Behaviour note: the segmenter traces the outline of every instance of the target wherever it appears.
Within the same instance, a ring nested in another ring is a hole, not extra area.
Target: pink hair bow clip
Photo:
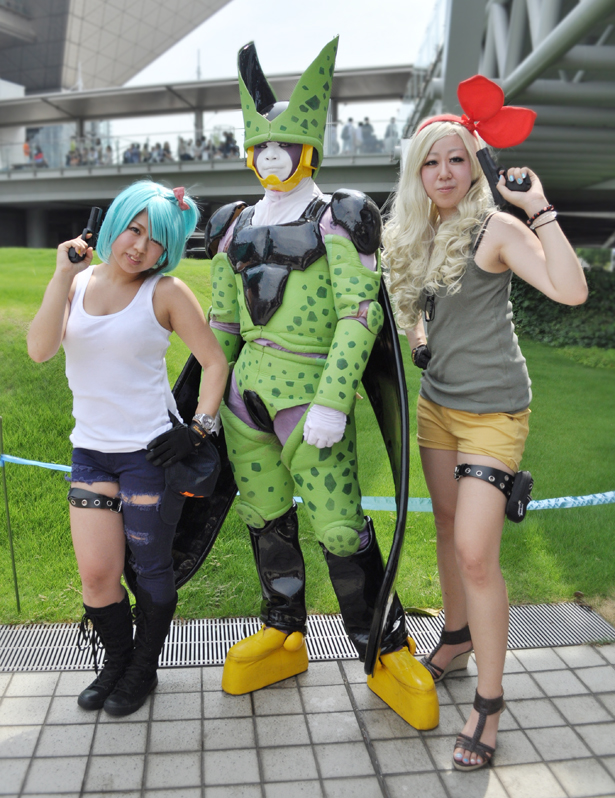
[[[191,209],[188,203],[184,200],[185,192],[185,187],[177,187],[172,189],[174,195],[179,207],[183,211]]]

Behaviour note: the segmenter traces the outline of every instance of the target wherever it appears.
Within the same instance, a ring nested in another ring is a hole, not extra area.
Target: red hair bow
[[[460,124],[472,133],[476,132],[486,143],[498,149],[515,146],[525,141],[532,131],[536,115],[533,110],[512,106],[504,106],[504,93],[496,83],[481,75],[475,75],[459,84],[457,92],[458,99],[464,112],[462,117],[446,114],[430,118],[421,125],[419,131],[435,121],[451,121]]]
[[[185,187],[177,187],[172,189],[174,195],[179,207],[181,211],[189,210],[190,206],[186,203],[184,199],[185,193]]]

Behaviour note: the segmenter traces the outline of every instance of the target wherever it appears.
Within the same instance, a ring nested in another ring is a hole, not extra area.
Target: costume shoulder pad
[[[223,206],[216,210],[212,215],[206,225],[204,237],[204,242],[205,248],[210,258],[213,258],[217,251],[220,240],[240,213],[248,206],[243,201],[238,201]]]
[[[334,222],[344,228],[349,235],[352,242],[359,252],[365,254],[372,254],[380,247],[381,235],[381,219],[379,210],[375,202],[367,195],[359,191],[347,189],[340,189],[332,195],[330,206]]]

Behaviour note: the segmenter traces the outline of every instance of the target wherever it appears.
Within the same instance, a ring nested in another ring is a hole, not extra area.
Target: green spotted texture
[[[330,448],[320,449],[303,441],[303,422],[296,427],[283,448],[276,436],[251,429],[224,406],[221,411],[230,459],[240,495],[235,507],[242,518],[251,527],[260,528],[289,509],[295,492],[303,498],[317,538],[332,553],[345,557],[355,552],[359,545],[358,533],[364,526],[356,458],[356,436],[353,412],[357,390],[382,321],[382,310],[377,301],[380,279],[380,267],[375,273],[364,267],[351,241],[336,235],[325,236],[326,254],[304,271],[290,272],[282,304],[264,326],[254,324],[246,307],[241,276],[233,273],[227,255],[219,252],[212,261],[212,318],[224,322],[240,322],[240,336],[233,336],[244,344],[236,359],[234,372],[240,392],[253,389],[261,397],[272,419],[281,409],[301,405],[320,404],[343,411],[348,418],[344,439]],[[367,327],[356,319],[363,301],[368,303]],[[285,352],[255,343],[261,337],[291,351]],[[222,339],[224,350],[233,349],[232,335],[227,347]],[[305,356],[309,354],[324,355],[319,358]]]
[[[337,324],[335,340],[324,366],[323,377],[314,401],[318,404],[334,408],[349,415],[355,405],[355,395],[374,343],[375,335],[354,319],[343,319]]]
[[[330,268],[333,300],[338,321],[315,402],[349,414],[354,406],[356,392],[371,353],[377,333],[382,328],[382,310],[377,300],[381,276],[379,256],[377,260],[377,272],[372,272],[362,264],[357,251],[351,241],[336,235],[325,235],[325,242]],[[371,301],[368,309],[367,328],[350,317],[358,315],[361,302]],[[376,322],[380,315],[380,325]]]
[[[233,363],[235,360],[239,351],[241,341],[240,337],[232,333],[212,327],[211,330],[222,349],[227,359],[227,363]]]
[[[325,243],[330,270],[333,299],[338,318],[358,315],[360,303],[366,301],[377,301],[381,277],[380,254],[377,255],[377,271],[373,272],[364,266],[356,249],[351,241],[338,235],[328,234],[325,238]]]
[[[266,325],[257,325],[253,323],[246,304],[241,274],[234,275],[226,253],[218,253],[212,262],[212,278],[218,287],[212,295],[211,317],[221,322],[240,322],[240,335],[247,343],[263,337],[293,352],[327,355],[334,337],[337,318],[327,257],[323,256],[313,263],[304,271],[290,271],[284,295],[292,296],[294,300],[283,302]],[[227,279],[218,279],[218,273],[224,277],[228,274],[232,275],[234,285]]]
[[[290,462],[290,469],[299,493],[310,516],[317,539],[332,553],[341,556],[347,556],[356,552],[360,544],[358,533],[365,525],[357,473],[356,434],[354,417],[350,416],[342,440],[331,448],[317,449],[303,440],[298,446]]]
[[[226,253],[217,253],[210,263],[210,267],[212,291],[212,300],[211,315],[218,321],[226,323],[236,323],[240,322],[237,294],[236,278]]]
[[[239,323],[239,313],[235,277],[226,254],[218,253],[210,262],[210,267],[212,290],[212,305],[209,310],[208,317],[217,321],[227,323]],[[235,362],[242,341],[240,336],[212,327],[212,332],[220,345],[229,363]]]
[[[370,332],[374,333],[377,336],[382,329],[384,322],[384,312],[379,302],[372,302],[369,307],[366,319],[367,326]]]
[[[319,166],[322,161],[325,129],[327,113],[331,92],[334,69],[339,37],[336,37],[325,46],[316,58],[300,77],[291,95],[288,107],[285,111],[270,122],[256,110],[255,104],[240,74],[238,80],[245,130],[244,149],[268,141],[274,141],[307,144],[313,146],[319,154]]]
[[[235,366],[234,372],[240,395],[246,390],[255,390],[264,402],[272,420],[279,410],[311,402],[314,398],[321,380],[324,363],[323,359],[309,358],[291,353],[277,351],[270,347],[249,342],[244,345]]]
[[[228,454],[240,496],[234,507],[244,522],[255,528],[262,528],[266,522],[282,515],[292,506],[294,485],[288,470],[282,463],[280,442],[275,435],[252,429],[233,414],[224,404],[221,408],[221,415],[226,437]]]
[[[226,435],[228,452],[240,496],[233,507],[244,522],[254,528],[263,528],[266,522],[278,517],[291,507],[295,490],[303,499],[317,538],[329,551],[340,556],[348,556],[356,551],[360,544],[358,533],[365,525],[357,476],[356,433],[354,419],[350,417],[342,440],[330,448],[318,449],[302,440],[303,425],[301,421],[283,448],[275,435],[253,430],[223,406],[221,413]]]

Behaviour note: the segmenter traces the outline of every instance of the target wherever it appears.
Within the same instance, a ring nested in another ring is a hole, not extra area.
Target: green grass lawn
[[[531,429],[523,465],[535,475],[535,499],[615,490],[614,413],[615,374],[612,358],[584,357],[525,340],[523,344],[533,382]],[[63,352],[44,365],[29,361],[24,336],[54,269],[55,253],[50,250],[0,249],[0,414],[3,418],[5,453],[30,459],[68,464],[70,460],[71,398],[65,379]],[[5,514],[0,511],[0,623],[75,620],[81,613],[80,582],[71,546],[64,474],[39,468],[8,464],[6,472],[22,608],[21,615],[16,613]],[[506,523],[502,549],[502,563],[512,603],[571,601],[576,590],[583,592],[589,602],[613,595],[615,584],[615,559],[613,552],[615,505],[531,512],[521,525]],[[187,618],[257,615],[261,595],[245,529],[232,510],[213,550],[200,572],[180,591],[179,616]],[[434,524],[430,513],[410,513],[398,588],[404,606],[435,607],[442,605],[436,565]],[[388,496],[394,494],[386,458],[368,400],[357,401],[361,487],[365,496]],[[334,612],[338,610],[320,550],[311,531],[308,518],[300,506],[301,536],[308,576],[307,599],[309,612]],[[411,409],[411,464],[410,497],[427,497],[415,442],[414,411],[420,372],[411,365],[404,337],[403,342]],[[175,273],[191,286],[206,309],[209,304],[209,273],[202,261],[183,261]],[[394,526],[393,513],[377,512],[373,514],[383,552],[387,554]],[[188,353],[174,335],[167,359],[172,382],[178,374]]]

